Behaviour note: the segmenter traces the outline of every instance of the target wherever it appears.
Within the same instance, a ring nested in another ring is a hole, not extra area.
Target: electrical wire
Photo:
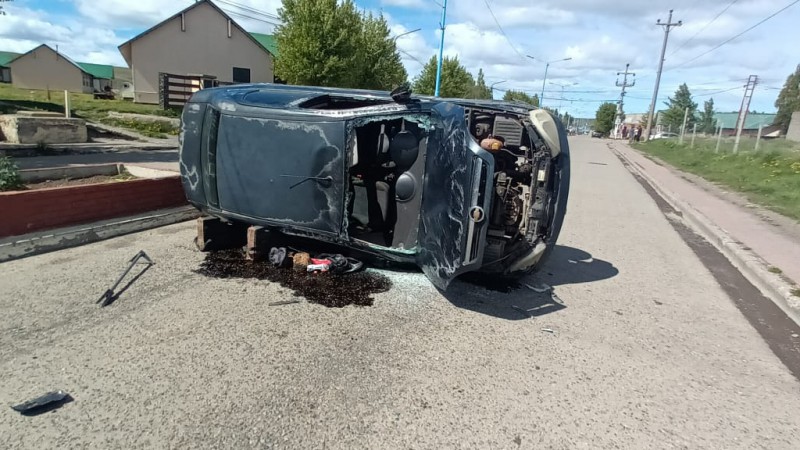
[[[692,62],[716,50],[752,30],[786,10],[798,3],[800,3],[800,0],[795,0],[790,3],[779,10],[761,20],[752,26],[732,37],[715,46],[709,50],[698,55],[676,66],[664,70],[664,72],[676,69]]]
[[[733,0],[722,10],[713,18],[707,23],[697,32],[674,50],[667,56],[671,56],[673,55],[704,31],[712,24],[723,14],[736,3],[739,1],[737,0]]]
[[[515,47],[497,19],[487,0],[483,0],[492,17],[497,27],[508,43],[511,48],[517,53],[518,56],[524,60],[526,57]]]
[[[228,0],[216,0],[217,2],[238,8],[242,10],[269,18],[275,20],[280,20],[280,17],[274,14],[245,5],[234,1]]]
[[[257,21],[265,23],[271,25],[276,26],[280,25],[280,23],[259,18],[240,13],[233,11],[227,11],[230,15],[238,17]]]

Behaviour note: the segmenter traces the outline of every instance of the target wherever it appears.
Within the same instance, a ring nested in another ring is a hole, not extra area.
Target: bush
[[[10,158],[6,156],[2,156],[0,159],[0,191],[6,191],[17,190],[23,188],[24,184],[16,166]]]

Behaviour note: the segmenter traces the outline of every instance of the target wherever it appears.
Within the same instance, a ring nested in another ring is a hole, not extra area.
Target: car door
[[[480,268],[482,261],[486,230],[486,211],[490,211],[491,195],[487,195],[491,186],[491,174],[493,170],[493,157],[481,148],[469,135],[464,118],[465,114],[462,107],[449,103],[439,103],[432,108],[432,127],[428,142],[418,242],[417,263],[426,275],[437,288],[444,290],[455,277],[462,273]]]

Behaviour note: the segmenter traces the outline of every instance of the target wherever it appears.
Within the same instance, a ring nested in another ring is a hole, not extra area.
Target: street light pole
[[[503,83],[507,81],[508,80],[503,80],[491,84],[490,87],[490,88],[492,99],[494,99],[494,87],[495,85]]]
[[[437,63],[437,70],[434,96],[438,97],[440,93],[442,62],[444,41],[445,29],[446,14],[447,4],[447,0],[443,0],[441,23],[440,22],[441,35],[438,60]]]
[[[421,31],[421,28],[419,28],[399,34],[393,37],[392,40],[396,42],[398,38],[402,37],[403,36],[411,34],[416,32]]]
[[[575,82],[575,83],[564,84],[552,82],[549,84],[553,84],[561,87],[561,96],[559,100],[559,112],[563,114],[562,110],[561,112],[563,97],[564,99],[564,89],[567,87],[578,85],[580,83]]]
[[[545,70],[543,82],[541,94],[539,101],[539,106],[542,107],[543,105],[543,101],[547,76],[548,70],[551,63],[566,61],[570,60],[573,58],[570,57],[562,59],[553,61],[546,62],[546,68]]]

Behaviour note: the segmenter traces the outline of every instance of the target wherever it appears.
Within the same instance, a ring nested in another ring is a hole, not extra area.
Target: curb
[[[735,239],[726,231],[714,223],[702,213],[673,193],[665,188],[615,146],[609,146],[619,159],[625,162],[629,171],[634,171],[651,185],[655,191],[676,209],[681,212],[686,223],[718,249],[746,278],[783,311],[796,323],[800,326],[800,297],[794,296],[791,292],[795,287],[778,275],[768,271],[770,265],[764,260]]]
[[[53,230],[5,239],[0,242],[0,263],[87,244],[131,233],[137,232],[194,219],[200,215],[199,211],[190,205],[184,207],[165,209],[155,211],[142,215],[121,218],[74,227]]]

